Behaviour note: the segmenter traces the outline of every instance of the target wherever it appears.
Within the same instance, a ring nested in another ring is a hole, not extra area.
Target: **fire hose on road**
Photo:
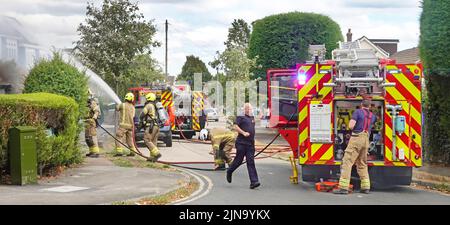
[[[200,161],[175,162],[169,162],[160,160],[156,161],[159,163],[168,165],[181,168],[188,169],[204,171],[216,171],[213,169],[198,168],[194,167],[182,166],[184,164],[214,164],[214,162],[212,161],[203,161],[205,162]],[[107,130],[99,124],[98,123],[98,127],[99,127],[115,140],[123,146],[132,152],[141,157],[147,160],[151,159],[150,158],[141,153],[138,149],[135,142],[134,137],[133,138],[133,143],[136,149],[136,151],[130,148],[120,140],[119,140],[112,134]],[[270,155],[262,157],[257,157],[261,154],[266,151],[281,134],[279,132],[271,141],[256,154],[255,155],[255,159],[260,159],[269,158],[276,154],[281,152],[285,152],[287,149],[285,148],[281,150],[272,152],[271,151]],[[290,118],[286,124],[285,127],[286,128],[288,124],[292,119],[295,114],[296,113],[292,114]],[[208,142],[200,141],[194,143],[196,143],[211,144]],[[181,136],[186,139],[182,133],[181,132]],[[245,160],[241,165],[245,164],[246,162]],[[134,125],[133,127],[133,135],[134,133]]]

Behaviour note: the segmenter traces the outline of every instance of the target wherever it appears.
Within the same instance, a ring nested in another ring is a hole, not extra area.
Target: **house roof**
[[[370,41],[373,39],[369,39],[365,36],[363,36],[357,40],[361,41],[364,40],[368,42],[374,49],[378,51],[382,54],[386,56],[387,59],[389,57],[389,53],[380,47],[374,44],[374,42]]]
[[[37,43],[32,40],[36,40],[35,39],[32,34],[25,30],[24,26],[17,20],[15,18],[6,16],[0,16],[0,36],[3,36],[12,37],[16,38],[22,42],[21,44],[34,45],[38,45]]]
[[[376,43],[393,43],[393,44],[401,42],[398,40],[400,39],[369,39],[371,42]]]
[[[406,64],[415,63],[420,60],[419,48],[418,47],[414,47],[414,48],[407,49],[402,51],[400,51],[394,54],[389,58],[394,59],[395,59],[397,63],[402,64]]]

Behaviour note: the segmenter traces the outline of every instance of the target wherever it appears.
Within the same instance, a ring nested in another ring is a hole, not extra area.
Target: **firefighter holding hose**
[[[89,153],[85,155],[88,157],[94,158],[98,158],[99,156],[99,149],[97,135],[96,126],[97,128],[97,119],[99,118],[100,114],[100,109],[95,99],[91,90],[88,90],[89,98],[87,103],[88,105],[88,114],[85,119],[85,140],[89,148]]]
[[[116,110],[120,112],[119,115],[119,126],[116,133],[116,138],[122,142],[125,135],[126,137],[126,143],[129,149],[134,150],[130,151],[126,148],[123,148],[120,143],[116,139],[116,151],[115,156],[121,156],[124,154],[128,156],[134,156],[136,151],[137,151],[134,145],[133,139],[134,119],[135,114],[134,97],[133,93],[127,93],[125,97],[125,102],[117,105]]]
[[[213,149],[215,166],[214,170],[225,170],[225,162],[230,166],[232,162],[231,152],[235,144],[237,133],[223,128],[215,128],[213,129],[205,129],[201,130],[200,135],[200,140],[211,140],[212,147]]]
[[[349,127],[352,131],[352,133],[342,161],[341,173],[339,181],[339,189],[332,191],[336,194],[349,194],[348,188],[349,190],[352,166],[356,163],[356,168],[361,181],[361,187],[360,192],[363,193],[368,194],[370,189],[370,181],[368,171],[367,160],[369,144],[369,138],[371,129],[377,118],[369,109],[371,104],[371,100],[363,100],[359,109],[355,110],[349,123]]]
[[[144,142],[149,150],[150,152],[150,156],[147,161],[155,162],[162,156],[157,147],[157,143],[159,132],[160,127],[160,122],[158,119],[158,115],[156,103],[156,95],[153,93],[148,93],[146,96],[146,104],[140,116],[140,120],[142,124],[141,127],[145,128],[144,138]]]

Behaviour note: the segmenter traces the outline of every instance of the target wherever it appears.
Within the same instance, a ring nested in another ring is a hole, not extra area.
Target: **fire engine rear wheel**
[[[172,147],[172,132],[169,132],[167,136],[164,141],[166,145],[166,147]]]
[[[184,137],[187,139],[192,139],[192,137],[196,134],[193,132],[183,132]]]

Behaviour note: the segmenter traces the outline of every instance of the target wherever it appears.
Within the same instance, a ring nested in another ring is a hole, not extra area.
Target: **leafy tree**
[[[446,1],[423,0],[422,5],[423,10],[420,20],[420,28],[421,32],[420,41],[420,54],[424,65],[427,90],[426,115],[426,148],[430,161],[439,162],[444,162],[450,165],[450,113],[450,99],[447,92],[450,88],[450,62],[447,55],[450,51],[450,2]]]
[[[231,80],[239,80],[246,81],[250,79],[250,69],[256,67],[256,59],[249,59],[245,49],[241,47],[235,47],[227,49],[222,53],[219,53],[217,61],[220,63],[215,65],[219,69],[224,71],[226,75],[226,80],[230,81]]]
[[[248,46],[250,35],[251,30],[249,25],[242,19],[235,19],[232,23],[229,29],[228,38],[226,42],[224,43],[226,47],[225,51],[223,53],[217,52],[216,58],[209,64],[214,68],[223,71],[226,75],[226,80],[249,80],[250,76],[250,69],[256,66],[256,59],[249,59],[247,55]]]
[[[96,8],[93,3],[88,3],[85,23],[80,24],[77,30],[81,38],[76,43],[76,50],[83,63],[96,72],[111,86],[115,88],[119,95],[125,92],[127,80],[130,80],[126,76],[130,74],[130,68],[133,64],[133,61],[138,54],[151,54],[151,47],[156,47],[161,44],[154,40],[156,29],[152,21],[145,21],[143,14],[139,13],[139,8],[136,3],[132,3],[128,0],[104,0],[101,8]],[[119,91],[119,86],[120,84],[121,90]]]
[[[228,38],[226,42],[224,43],[228,49],[232,48],[239,47],[246,49],[248,48],[248,44],[250,39],[251,28],[250,27],[246,21],[242,19],[234,19],[229,29]]]
[[[327,16],[313,13],[292,12],[265,17],[252,23],[253,29],[250,39],[248,54],[250,58],[254,58],[258,55],[257,64],[262,66],[252,70],[256,77],[264,78],[268,68],[285,68],[295,66],[296,64],[309,59],[308,50],[310,44],[325,44],[327,51],[327,57],[331,59],[331,51],[337,47],[337,42],[343,40],[342,34],[339,25]]]
[[[202,82],[207,82],[211,80],[212,76],[208,70],[205,64],[200,58],[193,55],[186,57],[186,61],[182,68],[182,72],[181,73],[177,78],[177,80],[189,81],[191,85],[193,88],[194,73],[202,73]]]
[[[43,92],[57,94],[73,98],[78,103],[80,112],[80,118],[84,116],[87,111],[86,103],[88,99],[88,95],[87,90],[88,90],[87,79],[84,73],[79,71],[76,67],[64,62],[59,53],[54,53],[53,58],[50,60],[43,59],[32,68],[24,84],[24,93],[34,93]]]
[[[134,86],[138,86],[144,84],[148,84],[157,81],[163,81],[165,78],[165,76],[160,65],[159,65],[157,61],[148,54],[143,54],[135,57],[134,61],[132,62],[129,74],[126,78],[125,83],[127,87]]]

